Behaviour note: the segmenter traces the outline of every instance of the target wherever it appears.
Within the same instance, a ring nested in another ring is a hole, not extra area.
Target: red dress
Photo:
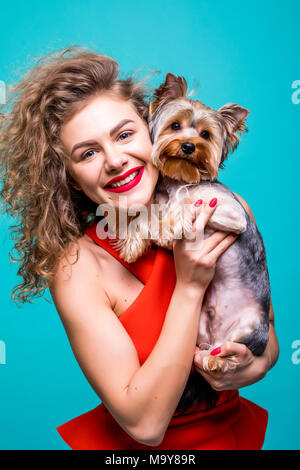
[[[190,408],[188,413],[180,416],[175,412],[170,422],[162,442],[159,446],[155,447],[140,444],[128,435],[114,419],[102,403],[95,408],[57,427],[57,430],[66,443],[74,450],[186,450],[261,449],[263,444],[267,425],[268,415],[267,411],[247,399],[240,397],[237,390],[218,392],[219,397],[216,405],[213,409],[206,411],[204,406]],[[155,345],[160,333],[176,281],[176,274],[172,252],[159,247],[153,246],[141,257],[134,263],[127,263],[119,257],[118,253],[111,245],[108,239],[100,239],[96,236],[96,223],[92,228],[86,229],[85,233],[113,256],[146,285],[135,300],[119,318],[135,345],[141,364],[145,361]]]

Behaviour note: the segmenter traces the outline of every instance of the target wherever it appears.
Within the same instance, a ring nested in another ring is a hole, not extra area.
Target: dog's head
[[[230,151],[234,151],[239,142],[239,134],[247,131],[245,121],[250,111],[235,104],[228,104],[217,110],[210,108],[199,101],[194,101],[186,97],[187,89],[187,81],[182,77],[167,73],[165,81],[154,93],[154,100],[150,103],[149,112],[149,130],[153,145],[152,162],[156,165],[163,175],[169,176],[170,178],[189,183],[198,183],[202,180],[216,180],[219,168],[223,168],[223,163]]]

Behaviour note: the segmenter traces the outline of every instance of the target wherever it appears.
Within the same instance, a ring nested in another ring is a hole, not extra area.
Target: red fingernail
[[[219,347],[215,348],[215,349],[211,351],[210,355],[216,355],[220,353],[221,351],[221,347]]]
[[[198,200],[193,204],[197,207],[199,206],[204,202],[202,201],[204,200],[200,199]]]
[[[210,202],[209,205],[210,207],[214,207],[215,206],[217,202],[217,198],[213,198]]]

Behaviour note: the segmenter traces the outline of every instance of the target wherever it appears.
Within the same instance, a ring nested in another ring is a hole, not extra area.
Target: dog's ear
[[[238,105],[233,103],[222,106],[217,112],[220,113],[226,130],[226,139],[224,143],[222,155],[220,164],[221,168],[223,168],[221,165],[227,157],[229,153],[234,151],[236,149],[239,142],[238,132],[240,135],[248,131],[245,121],[249,114],[249,110]]]
[[[245,120],[249,114],[249,110],[238,105],[233,103],[223,105],[218,111],[222,116],[225,121],[227,130],[231,133],[235,131],[242,132],[245,130]]]
[[[160,87],[155,90],[153,95],[154,99],[149,106],[149,117],[151,117],[158,107],[172,100],[179,98],[185,97],[188,88],[186,80],[181,76],[176,76],[170,73],[167,73],[164,83]]]

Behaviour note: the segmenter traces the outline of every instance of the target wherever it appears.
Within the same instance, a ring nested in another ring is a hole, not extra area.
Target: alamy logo
[[[187,247],[191,250],[199,248],[199,242],[204,239],[204,229],[203,222],[199,221],[195,233],[192,229],[193,206],[190,203],[179,206],[177,212],[172,212],[169,208],[168,204],[151,204],[150,208],[142,205],[135,207],[128,207],[128,200],[127,196],[119,196],[119,207],[122,209],[117,213],[116,208],[105,203],[98,205],[96,215],[103,217],[98,223],[96,231],[98,238],[103,239],[109,238],[113,239],[117,238],[126,240],[130,236],[134,236],[138,231],[142,239],[165,240],[172,236],[176,239],[186,238]],[[133,217],[128,224],[128,216]]]
[[[2,340],[0,340],[0,365],[6,364],[6,345],[4,341]]]
[[[294,91],[291,97],[292,103],[295,104],[299,104],[300,102],[300,80],[295,80],[292,84],[292,89],[296,89],[296,91]]]
[[[291,346],[293,350],[294,348],[295,350],[292,355],[291,359],[293,364],[297,365],[300,364],[300,340],[294,340]]]

